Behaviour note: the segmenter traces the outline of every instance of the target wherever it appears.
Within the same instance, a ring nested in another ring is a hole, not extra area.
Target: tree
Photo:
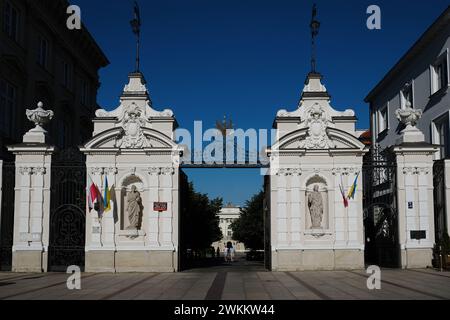
[[[247,201],[241,213],[240,218],[235,220],[232,224],[231,227],[233,231],[233,237],[234,239],[244,243],[246,247],[252,250],[257,250],[264,249],[264,211],[263,207],[264,197],[264,192],[260,191],[259,193],[254,195],[251,199]]]
[[[198,252],[209,248],[213,242],[218,241],[222,238],[222,233],[219,226],[219,219],[217,214],[220,210],[222,206],[222,198],[217,198],[210,200],[206,194],[202,194],[195,191],[193,183],[190,182],[184,186],[187,190],[183,190],[185,192],[182,211],[181,227],[182,231],[181,236],[181,242],[184,248]]]

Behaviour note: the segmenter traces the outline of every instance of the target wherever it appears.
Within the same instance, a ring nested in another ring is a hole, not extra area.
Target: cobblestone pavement
[[[0,273],[0,300],[47,300],[74,299],[93,300],[123,299],[210,300],[278,300],[294,300],[343,299],[347,300],[370,299],[450,299],[450,272],[439,272],[431,269],[411,270],[402,270],[384,269],[381,275],[382,282],[380,290],[368,290],[366,284],[368,275],[363,271],[318,271],[296,272],[267,272],[257,266],[241,266],[221,266],[174,273],[83,274],[81,280],[81,290],[68,290],[66,284],[68,274],[60,273],[32,274]]]

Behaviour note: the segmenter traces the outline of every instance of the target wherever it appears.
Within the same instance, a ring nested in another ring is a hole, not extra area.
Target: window
[[[414,104],[413,97],[413,86],[412,82],[407,82],[409,83],[406,83],[400,93],[401,103],[401,108],[404,109],[409,107],[413,108]]]
[[[230,230],[228,230],[227,236],[230,237],[232,237],[232,231]]]
[[[8,1],[7,0],[4,4],[3,11],[3,30],[9,37],[15,41],[18,41],[19,18],[19,11]]]
[[[442,56],[438,58],[434,65],[431,66],[431,93],[433,94],[444,88],[448,87],[448,69],[447,56],[447,52],[445,52]]]
[[[378,112],[378,133],[380,133],[388,129],[388,108],[386,104],[385,106],[381,108]]]
[[[72,77],[72,69],[70,64],[64,61],[63,64],[63,84],[66,88],[70,88],[71,87]]]
[[[37,60],[38,64],[45,68],[47,68],[48,59],[49,45],[47,40],[41,37],[39,37],[38,41],[38,51]]]
[[[89,103],[89,86],[87,81],[83,80],[81,82],[81,103],[84,105],[88,105]]]
[[[11,136],[12,129],[13,113],[17,106],[17,89],[13,85],[6,81],[0,79],[0,115],[1,113],[0,122],[0,131],[1,131],[8,136]]]
[[[70,135],[69,126],[67,122],[62,120],[63,121],[58,121],[57,124],[58,147],[63,149],[69,146],[70,146]]]
[[[449,151],[449,138],[448,140],[449,134],[449,118],[447,114],[433,121],[433,143],[441,146],[440,147],[439,151],[435,153],[435,160],[443,159],[449,156],[450,152]]]

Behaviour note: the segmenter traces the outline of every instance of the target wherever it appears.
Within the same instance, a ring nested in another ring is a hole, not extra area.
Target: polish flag
[[[99,193],[97,186],[94,184],[90,176],[88,174],[88,184],[89,188],[88,201],[88,205],[90,210],[92,210],[94,208],[94,204],[96,201],[98,197]]]

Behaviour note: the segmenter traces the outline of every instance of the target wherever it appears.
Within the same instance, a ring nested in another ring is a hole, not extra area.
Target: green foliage
[[[450,238],[447,232],[444,232],[439,244],[442,248],[442,252],[447,255],[450,254]]]
[[[234,221],[231,226],[233,233],[233,237],[234,239],[244,243],[246,247],[252,250],[257,250],[264,249],[264,211],[263,207],[264,199],[264,192],[261,191],[250,199],[242,210],[240,218]]]
[[[196,251],[200,251],[205,249],[209,249],[212,243],[221,239],[222,237],[222,233],[219,226],[219,219],[217,214],[220,210],[222,206],[222,199],[218,198],[210,200],[207,195],[196,192],[191,181],[184,187],[188,190],[185,190],[182,212],[182,221],[180,226],[182,230],[181,237],[181,242],[185,248],[188,248]]]

